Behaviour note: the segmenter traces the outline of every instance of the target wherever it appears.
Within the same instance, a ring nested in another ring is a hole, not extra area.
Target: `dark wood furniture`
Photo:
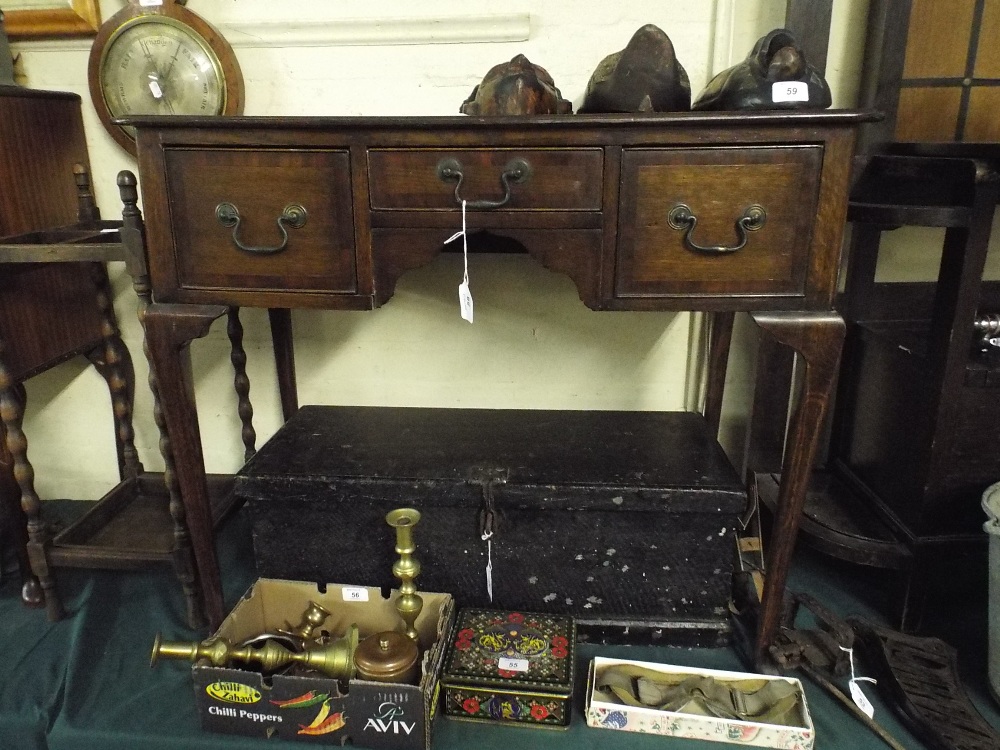
[[[124,474],[135,458],[128,421],[133,383],[130,357],[118,334],[106,269],[101,263],[79,262],[55,265],[46,263],[8,264],[0,255],[0,377],[9,389],[7,408],[23,408],[23,381],[76,355],[85,355],[107,381],[120,420],[115,426],[119,467]],[[96,219],[96,209],[86,183],[88,157],[84,136],[78,95],[27,90],[17,86],[0,86],[0,237]],[[27,559],[25,521],[7,441],[0,440],[0,500],[5,518],[4,532],[9,542],[19,549],[20,565],[25,582],[24,600],[38,605],[41,595]],[[74,168],[81,183],[74,181]]]
[[[994,115],[1000,59],[990,42],[1000,21],[1000,9],[994,3],[875,0],[871,6],[861,94],[862,105],[885,112],[884,119],[861,127],[848,219],[854,222],[841,310],[849,325],[826,470],[815,474],[803,524],[804,537],[825,552],[853,562],[901,571],[899,626],[905,630],[917,629],[936,571],[946,563],[968,559],[967,572],[985,544],[980,497],[986,486],[1000,478],[1000,457],[990,446],[997,441],[1000,405],[996,389],[996,358],[979,352],[975,320],[1000,311],[996,283],[982,280],[998,192],[998,126]],[[940,227],[946,230],[937,280],[925,283],[888,282],[875,278],[883,233],[902,226]],[[774,458],[758,457],[759,485],[765,501],[773,504],[777,489]]]
[[[27,601],[45,605],[50,619],[59,619],[64,611],[55,587],[55,567],[134,569],[154,563],[172,563],[185,590],[189,621],[195,628],[204,621],[182,506],[173,479],[169,439],[161,438],[165,472],[145,472],[134,447],[132,421],[134,378],[131,358],[119,335],[105,263],[124,260],[137,294],[140,322],[150,298],[143,229],[135,178],[124,177],[119,184],[124,205],[123,221],[101,221],[89,189],[88,165],[78,98],[75,94],[34,91],[16,87],[0,87],[0,340],[0,454],[4,459],[0,476],[5,531],[19,550]],[[70,525],[55,534],[45,518],[28,455],[28,438],[21,426],[25,405],[22,381],[79,354],[86,355],[108,382],[121,481]],[[229,330],[247,456],[253,452],[252,413],[237,311],[229,310]],[[232,476],[210,476],[213,524],[218,523],[230,509]],[[155,405],[157,383],[151,379]],[[158,405],[153,416],[161,424]]]
[[[839,357],[844,327],[833,307],[854,135],[863,115],[848,112],[786,113],[500,118],[133,118],[126,122],[136,128],[154,302],[146,314],[146,328],[209,622],[218,625],[224,614],[191,373],[189,345],[230,305],[368,310],[387,302],[401,273],[431,262],[459,219],[459,198],[470,201],[469,229],[512,238],[543,265],[571,277],[585,305],[597,310],[746,310],[770,337],[798,351],[805,363],[802,390],[790,422],[789,446],[755,654],[762,661],[775,630],[804,493]],[[698,221],[683,218],[683,204]]]

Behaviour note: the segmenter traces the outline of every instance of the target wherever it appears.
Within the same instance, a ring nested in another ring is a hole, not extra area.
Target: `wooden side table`
[[[73,356],[85,354],[107,381],[114,399],[130,404],[133,376],[128,352],[117,333],[106,270],[99,264],[79,262],[59,265],[26,264],[0,265],[0,349],[8,378],[17,386],[14,395],[23,403],[22,381]],[[97,211],[86,181],[88,159],[80,111],[80,98],[73,94],[27,90],[18,86],[0,86],[0,237],[97,219]],[[39,604],[41,595],[35,578],[31,576],[25,550],[24,522],[10,456],[5,443],[0,446],[0,496],[8,518],[5,528],[9,542],[18,549],[26,603]],[[134,457],[127,421],[127,410],[122,410],[123,430],[116,429],[119,466],[123,472]],[[74,183],[74,167],[81,182]]]
[[[149,232],[148,250],[155,302],[146,315],[146,330],[162,402],[209,620],[217,626],[224,611],[187,346],[231,305],[369,310],[388,302],[400,274],[434,260],[467,198],[470,226],[512,239],[547,268],[567,274],[576,284],[583,303],[596,310],[661,310],[748,311],[766,334],[798,352],[805,362],[803,387],[791,420],[778,515],[753,658],[764,662],[781,613],[781,601],[809,476],[840,354],[845,325],[833,310],[855,130],[866,114],[844,112],[475,118],[134,118],[126,122],[137,129],[139,165]]]

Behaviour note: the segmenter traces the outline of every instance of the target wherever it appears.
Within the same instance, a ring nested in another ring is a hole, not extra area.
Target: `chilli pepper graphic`
[[[330,700],[326,699],[322,704],[319,711],[316,716],[307,728],[315,728],[322,724],[327,718],[330,712],[331,707]]]
[[[307,707],[319,704],[327,700],[329,696],[327,693],[318,693],[314,690],[311,690],[306,693],[297,697],[285,700],[272,700],[269,702],[281,708],[300,708]]]
[[[340,711],[331,715],[322,722],[316,726],[310,726],[300,725],[300,728],[296,734],[311,735],[323,735],[337,730],[346,725],[346,718]]]

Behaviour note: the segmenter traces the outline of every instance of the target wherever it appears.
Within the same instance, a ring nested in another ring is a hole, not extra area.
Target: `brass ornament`
[[[162,640],[160,634],[156,635],[151,654],[150,667],[155,666],[160,658],[165,658],[194,661],[205,659],[218,668],[227,666],[234,662],[259,664],[264,671],[271,672],[292,663],[297,663],[321,673],[333,679],[348,680],[355,676],[354,654],[359,644],[359,633],[356,625],[351,625],[346,635],[327,644],[309,643],[301,653],[293,652],[273,639],[266,641],[260,647],[236,646],[224,638],[218,637],[199,642],[171,642]]]
[[[401,582],[399,589],[400,593],[396,603],[396,608],[405,625],[405,634],[419,644],[419,637],[414,624],[423,606],[423,600],[418,594],[414,581],[421,569],[420,564],[412,555],[416,548],[413,538],[413,529],[420,520],[420,512],[412,508],[400,508],[389,512],[385,519],[388,525],[396,530],[396,539],[395,552],[401,556],[393,563],[392,572]]]
[[[296,626],[288,626],[288,633],[305,641],[310,640],[313,636],[314,631],[324,623],[331,613],[315,601],[310,601],[301,618],[300,623]]]

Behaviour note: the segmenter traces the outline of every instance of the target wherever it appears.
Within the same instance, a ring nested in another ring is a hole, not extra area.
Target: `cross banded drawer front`
[[[470,210],[520,209],[601,211],[603,152],[600,148],[578,149],[498,149],[374,149],[369,151],[371,207],[375,209],[455,209],[466,199]]]
[[[181,302],[215,301],[217,290],[297,291],[353,294],[357,288],[349,154],[346,150],[257,150],[194,148],[166,149],[165,154],[173,251],[168,267]]]
[[[816,214],[823,149],[819,146],[805,145],[787,147],[626,149],[623,154],[621,206],[615,289],[617,297],[717,295],[736,294],[746,295],[805,296],[811,235]]]

